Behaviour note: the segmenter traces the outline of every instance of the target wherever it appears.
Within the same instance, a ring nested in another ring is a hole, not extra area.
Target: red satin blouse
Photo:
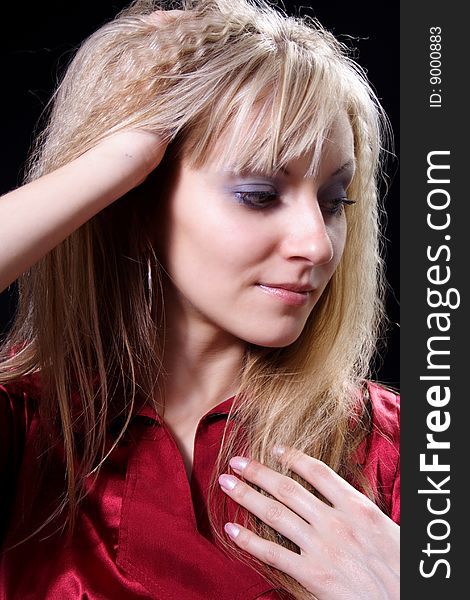
[[[199,421],[195,437],[193,473],[189,484],[181,454],[169,430],[151,408],[144,408],[134,418],[125,437],[105,462],[97,482],[81,506],[73,542],[65,546],[64,537],[54,524],[15,549],[2,553],[0,565],[0,599],[5,600],[149,600],[225,600],[280,599],[281,595],[257,572],[239,561],[231,559],[216,546],[210,532],[206,508],[207,488],[212,468],[220,446],[222,432],[232,401],[228,398],[210,411]],[[57,447],[39,498],[34,505],[31,516],[26,518],[38,465],[37,452],[34,446],[38,423],[31,392],[26,386],[11,385],[0,388],[0,469],[1,483],[0,528],[3,549],[24,537],[48,517],[63,486],[63,454]],[[399,522],[399,457],[398,398],[392,393],[374,385],[370,385],[373,413],[373,431],[358,451],[370,483],[379,491],[385,510],[394,521]]]

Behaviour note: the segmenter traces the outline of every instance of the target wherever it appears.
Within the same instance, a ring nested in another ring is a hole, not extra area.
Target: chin
[[[269,335],[253,335],[253,333],[245,338],[245,341],[257,346],[269,348],[284,348],[294,343],[300,336],[302,332],[302,329],[299,330],[281,333],[277,332],[275,336],[271,331]]]

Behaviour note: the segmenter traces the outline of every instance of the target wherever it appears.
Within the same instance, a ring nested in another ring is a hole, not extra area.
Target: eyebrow
[[[354,170],[355,166],[355,160],[356,159],[352,158],[346,162],[335,171],[330,177],[334,177],[340,174],[345,171]]]
[[[353,157],[346,162],[342,165],[330,175],[331,178],[335,177],[339,175],[345,171],[354,170],[356,161]],[[287,168],[281,167],[280,172],[288,176],[290,175],[290,173]]]
[[[356,162],[354,157],[347,161],[337,169],[330,175],[330,179],[336,177],[345,171],[350,171],[350,170],[354,171]],[[289,170],[284,167],[280,167],[279,172],[280,172],[287,176],[291,176]],[[229,167],[222,172],[227,175],[235,175],[235,174]],[[243,171],[236,175],[243,175]]]

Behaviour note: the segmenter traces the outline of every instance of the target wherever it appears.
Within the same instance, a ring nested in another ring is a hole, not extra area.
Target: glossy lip
[[[311,293],[313,290],[310,286],[295,284],[280,283],[278,284],[257,284],[260,290],[269,295],[291,306],[304,306],[309,300]]]
[[[291,283],[265,283],[263,284],[259,284],[268,287],[275,288],[279,288],[288,290],[301,293],[305,292],[309,292],[313,291],[313,287],[309,284]]]

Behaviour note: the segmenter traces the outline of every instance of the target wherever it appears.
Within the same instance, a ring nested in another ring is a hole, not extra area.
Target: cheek
[[[169,233],[167,247],[170,260],[176,268],[179,260],[183,260],[189,263],[203,265],[206,272],[221,271],[232,272],[240,268],[255,264],[268,252],[269,240],[260,230],[259,225],[252,220],[241,218],[237,211],[230,206],[222,206],[220,201],[212,203],[212,210],[207,210],[206,206],[194,201],[190,210],[176,204],[169,219],[168,228]]]

